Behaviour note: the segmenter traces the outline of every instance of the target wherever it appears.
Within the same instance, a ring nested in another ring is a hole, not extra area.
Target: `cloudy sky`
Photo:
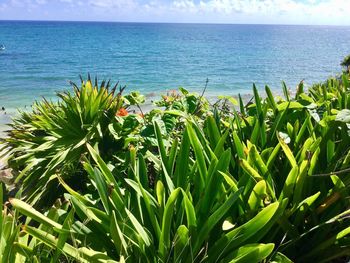
[[[122,21],[145,22],[186,22],[209,23],[248,23],[281,24],[310,24],[333,25],[350,25],[350,0],[0,0],[0,20],[67,20],[90,21]]]

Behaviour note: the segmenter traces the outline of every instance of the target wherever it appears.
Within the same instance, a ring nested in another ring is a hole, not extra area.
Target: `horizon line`
[[[182,24],[205,25],[256,25],[279,26],[318,26],[341,27],[350,27],[350,25],[334,24],[292,24],[294,23],[289,24],[267,23],[230,23],[224,22],[226,23],[216,22],[178,22],[156,21],[119,21],[97,20],[51,20],[31,19],[0,19],[0,22],[55,22],[78,23],[103,23],[128,24],[126,23],[133,24]]]

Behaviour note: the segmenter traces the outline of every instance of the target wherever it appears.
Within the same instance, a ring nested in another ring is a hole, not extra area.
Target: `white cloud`
[[[5,3],[1,3],[3,4],[0,4],[0,11],[5,11],[8,7],[9,6]]]
[[[197,4],[191,0],[175,0],[172,5],[176,12],[178,11],[198,14],[200,16],[206,15],[206,18],[215,22],[215,19],[218,19],[217,15],[223,15],[222,19],[228,22],[234,22],[235,16],[250,15],[256,15],[266,23],[277,20],[282,22],[293,23],[299,23],[338,24],[350,24],[350,18],[349,14],[350,10],[350,0],[322,0],[324,1],[311,0],[304,2],[293,0],[210,0],[206,1],[202,0]]]
[[[114,9],[125,8],[127,11],[130,7],[131,8],[141,7],[137,3],[132,0],[91,0],[87,1],[87,3],[88,5],[100,8],[107,9]]]
[[[35,0],[35,3],[41,5],[45,4],[48,2],[45,0]]]
[[[303,24],[346,24],[350,25],[350,0],[307,0],[303,1],[297,0],[201,0],[197,1],[191,0],[174,0],[170,1],[158,0],[90,0],[83,1],[68,0],[5,0],[0,7],[0,16],[11,8],[20,12],[22,7],[41,8],[49,7],[51,3],[59,3],[71,8],[75,6],[79,6],[86,16],[82,17],[83,19],[96,20],[142,21],[181,22],[208,22],[231,23],[270,23]],[[54,15],[60,15],[58,10]],[[71,18],[76,18],[76,14]]]
[[[310,0],[307,2],[303,2],[292,0],[215,0],[203,1],[203,0],[196,4],[191,0],[173,0],[173,6],[178,9],[183,10],[194,9],[199,13],[213,13],[213,12],[225,14],[245,13],[250,14],[275,14],[275,15],[284,13],[304,15],[309,14],[317,16],[331,15],[333,16],[347,16],[347,14],[350,10],[350,0],[330,0],[322,1]]]

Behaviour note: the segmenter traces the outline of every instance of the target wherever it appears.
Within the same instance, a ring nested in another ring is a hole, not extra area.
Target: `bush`
[[[349,55],[347,56],[343,59],[343,60],[340,65],[347,69],[348,70],[349,70],[350,62],[350,55]]]
[[[254,96],[251,103],[245,104],[241,98],[222,97],[220,102],[210,107],[207,101],[201,97],[182,90],[182,94],[164,98],[157,104],[165,110],[154,109],[131,125],[127,124],[129,113],[113,118],[103,131],[111,136],[107,147],[101,147],[100,138],[106,138],[104,134],[84,141],[81,146],[84,152],[77,160],[80,176],[86,178],[85,188],[72,184],[64,169],[56,169],[52,180],[58,180],[64,191],[56,205],[49,209],[34,209],[25,202],[18,199],[11,199],[12,207],[27,218],[21,234],[37,243],[37,249],[44,249],[43,263],[49,256],[59,260],[62,256],[82,262],[240,262],[311,262],[327,262],[337,259],[346,259],[350,256],[348,235],[350,230],[349,213],[350,114],[348,108],[350,87],[348,74],[344,74],[341,79],[331,79],[326,82],[312,86],[308,92],[304,92],[304,83],[300,83],[293,98],[284,84],[283,89],[285,98],[274,97],[269,88],[265,88],[267,99],[260,98],[257,88],[253,87]],[[30,245],[23,243],[18,253],[22,255],[35,255]],[[133,93],[123,101],[139,105],[139,94]],[[13,145],[11,159],[21,159],[21,152]],[[27,173],[34,173],[35,168],[28,168]],[[227,107],[228,103],[239,104],[234,107]],[[43,188],[44,193],[51,194],[48,188]],[[62,164],[70,161],[63,157]],[[27,188],[27,181],[21,183]],[[74,177],[78,174],[71,170]],[[130,132],[126,127],[133,127]]]
[[[59,174],[75,187],[82,190],[86,189],[86,182],[80,160],[87,154],[86,144],[88,143],[99,149],[101,155],[105,160],[110,160],[114,154],[122,149],[126,135],[133,132],[136,125],[131,121],[139,120],[134,116],[130,116],[125,120],[118,117],[127,106],[122,95],[123,88],[119,88],[119,92],[116,94],[117,85],[111,89],[110,84],[103,81],[100,86],[96,80],[93,86],[90,76],[86,82],[82,81],[80,89],[73,83],[73,93],[69,92],[58,93],[58,103],[45,100],[35,103],[31,112],[21,112],[14,119],[10,129],[3,140],[3,146],[10,155],[8,159],[9,166],[20,172],[15,181],[24,187],[24,197],[33,204],[41,201],[50,204],[61,194],[55,174]],[[119,130],[112,129],[118,125]]]

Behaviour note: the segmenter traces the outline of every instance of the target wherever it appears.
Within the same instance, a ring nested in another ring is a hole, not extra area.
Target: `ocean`
[[[278,93],[283,79],[292,90],[302,79],[309,85],[322,80],[341,71],[340,62],[344,56],[350,53],[350,27],[322,26],[249,25],[187,24],[117,23],[77,22],[46,22],[0,21],[0,44],[6,45],[6,51],[0,51],[0,108],[5,107],[7,116],[12,116],[16,108],[30,107],[33,101],[42,97],[53,98],[56,91],[70,89],[69,80],[79,83],[79,75],[86,77],[88,73],[101,79],[109,79],[127,86],[126,92],[136,90],[151,97],[182,86],[191,91],[201,92],[208,78],[207,96],[247,94],[251,93],[253,82],[262,90],[266,84]],[[1,112],[0,124],[8,122],[8,118]]]

